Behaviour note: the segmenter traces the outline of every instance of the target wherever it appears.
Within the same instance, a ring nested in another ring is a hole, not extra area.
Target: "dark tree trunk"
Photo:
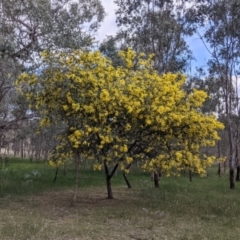
[[[132,188],[131,183],[130,183],[128,178],[127,177],[126,173],[123,171],[123,176],[125,181],[128,188]],[[131,167],[131,163],[127,165],[126,170],[127,170]]]
[[[236,181],[240,181],[240,166],[237,166],[236,180]]]
[[[106,177],[107,193],[108,196],[106,197],[109,199],[113,199],[113,197],[111,185],[111,179],[116,171],[118,167],[118,164],[116,164],[111,173],[110,175],[109,172],[109,171],[106,161],[104,161],[105,177]]]
[[[105,161],[104,161],[105,177],[106,177],[107,193],[107,198],[109,199],[113,199],[113,196],[111,186],[111,179],[109,173],[108,167]]]
[[[54,183],[55,183],[57,178],[58,172],[58,167],[57,167],[55,172],[55,176],[53,182]]]
[[[154,171],[154,184],[155,188],[159,188],[159,173]]]
[[[220,152],[220,144],[219,140],[217,145],[218,151],[218,157],[219,159],[221,155]],[[221,163],[219,163],[218,166],[218,176],[221,177]]]
[[[113,199],[113,197],[111,185],[111,180],[109,176],[106,176],[107,191],[108,197],[106,198],[111,199]]]
[[[227,131],[228,130],[229,148],[229,175],[230,189],[235,189],[234,169],[235,167],[234,148],[234,140],[233,135],[232,122],[230,118],[230,115],[228,111],[226,111],[227,113],[228,127]],[[231,104],[230,105],[230,110],[231,108]],[[231,103],[231,101],[229,102]]]
[[[127,177],[125,172],[123,170],[123,176],[125,180],[126,184],[128,188],[132,188],[132,187]]]
[[[218,166],[218,176],[221,177],[221,163],[219,163]]]
[[[234,189],[235,188],[234,175],[234,169],[232,168],[231,167],[229,171],[230,177],[230,189]]]
[[[236,151],[235,160],[237,164],[237,168],[236,179],[234,180],[239,181],[240,181],[240,165],[239,161],[238,152],[237,143],[236,146]]]
[[[191,183],[192,181],[192,170],[189,170],[189,179]]]

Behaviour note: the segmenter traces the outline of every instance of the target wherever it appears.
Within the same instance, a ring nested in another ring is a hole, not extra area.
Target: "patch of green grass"
[[[45,162],[31,162],[28,160],[24,160],[16,158],[10,158],[9,161],[9,166],[5,168],[5,166],[0,169],[0,197],[3,197],[7,195],[16,195],[37,194],[50,189],[54,190],[59,189],[70,188],[74,186],[75,180],[75,173],[74,166],[69,163],[64,171],[63,165],[59,168],[56,181],[53,184],[53,180],[55,176],[56,169],[50,166]],[[80,169],[80,177],[79,186],[83,188],[89,187],[100,186],[105,186],[105,177],[103,171],[94,171],[89,168],[87,169]],[[112,178],[112,184],[115,185],[122,184],[124,179],[120,177],[118,178]]]
[[[155,189],[153,183],[150,179],[150,174],[135,170],[128,176],[133,188],[127,189],[120,171],[112,180],[114,200],[106,200],[106,191],[104,173],[81,168],[80,185],[76,206],[72,207],[70,205],[74,183],[74,171],[70,164],[64,177],[63,169],[59,169],[59,177],[54,185],[53,181],[55,170],[44,163],[33,163],[14,160],[7,169],[1,169],[0,176],[1,180],[0,217],[0,227],[1,239],[21,240],[26,239],[55,239],[59,240],[70,239],[169,239],[185,240],[190,239],[198,240],[207,239],[218,239],[222,240],[235,239],[240,239],[240,232],[238,218],[240,211],[239,184],[236,183],[236,190],[229,190],[228,174],[223,174],[221,178],[217,176],[215,167],[210,169],[208,177],[202,178],[195,176],[191,183],[187,176],[178,178],[172,177],[168,178],[162,177],[159,189]],[[39,175],[33,176],[32,171],[39,171]],[[32,178],[26,179],[25,174],[30,174]],[[27,183],[29,179],[33,181]]]

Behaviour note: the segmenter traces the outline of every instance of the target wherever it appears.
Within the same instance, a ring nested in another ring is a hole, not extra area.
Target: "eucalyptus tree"
[[[238,90],[239,90],[238,82],[240,71],[240,2],[237,0],[222,1],[218,0],[213,0],[209,1],[203,0],[201,1],[195,1],[197,5],[193,5],[189,10],[187,16],[190,23],[195,24],[195,29],[202,27],[202,35],[200,31],[198,33],[203,40],[209,47],[209,52],[212,54],[208,64],[209,75],[213,78],[218,78],[222,86],[224,109],[224,115],[226,122],[226,127],[228,134],[229,156],[230,182],[230,187],[232,190],[235,186],[234,177],[235,162],[238,139],[238,128],[236,124],[236,118],[239,122]]]
[[[159,73],[174,72],[183,71],[187,69],[189,59],[191,58],[191,53],[185,40],[183,37],[192,33],[185,20],[186,0],[178,1],[174,1],[138,0],[133,1],[123,0],[120,1],[115,1],[118,7],[116,12],[117,20],[117,24],[120,29],[117,35],[117,38],[122,47],[126,46],[131,47],[138,52],[143,52],[147,54],[155,54],[155,67]]]
[[[2,0],[0,4],[1,16],[1,28],[4,38],[4,46],[2,45],[1,53],[3,54],[7,52],[9,57],[27,60],[35,51],[37,52],[48,49],[57,49],[61,48],[68,49],[77,49],[92,45],[91,44],[91,33],[97,30],[104,17],[104,10],[99,0],[80,0],[76,1],[70,0],[24,0],[20,1],[6,0]]]
[[[11,141],[9,130],[15,130],[21,128],[22,121],[32,116],[33,112],[27,111],[28,107],[18,106],[25,104],[23,100],[17,96],[13,84],[14,79],[22,72],[41,71],[41,62],[38,54],[45,49],[67,51],[71,49],[89,49],[93,44],[93,36],[98,29],[105,16],[104,9],[99,0],[23,0],[19,1],[9,0],[1,0],[0,3],[0,120],[1,144]],[[6,141],[8,135],[9,139]]]

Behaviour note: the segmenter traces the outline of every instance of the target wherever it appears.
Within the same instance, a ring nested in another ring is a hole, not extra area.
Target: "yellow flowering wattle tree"
[[[167,174],[178,174],[184,167],[203,175],[207,166],[213,163],[215,156],[206,156],[201,154],[201,147],[214,145],[219,138],[216,132],[224,126],[213,117],[201,113],[200,108],[207,96],[205,92],[196,90],[189,94],[183,91],[183,87],[186,77],[181,74],[173,74],[169,73],[161,76],[153,69],[151,58],[147,58],[142,54],[137,54],[131,50],[119,53],[125,65],[119,67],[114,67],[111,62],[97,51],[88,53],[77,51],[70,53],[54,53],[46,52],[42,53],[44,64],[43,69],[39,75],[28,73],[22,74],[16,82],[20,90],[27,98],[32,109],[40,112],[43,117],[41,123],[42,127],[52,124],[65,124],[65,130],[58,136],[59,144],[53,153],[53,159],[56,165],[68,157],[75,159],[77,170],[83,156],[90,160],[95,161],[95,168],[100,169],[104,167],[106,179],[108,198],[113,198],[111,186],[111,178],[118,167],[127,172],[134,159],[142,160],[144,170],[156,172],[160,169]]]

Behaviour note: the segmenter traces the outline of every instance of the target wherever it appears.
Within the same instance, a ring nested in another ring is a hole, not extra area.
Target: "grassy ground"
[[[120,174],[113,179],[113,192],[115,199],[107,201],[103,173],[84,170],[81,175],[81,185],[79,190],[78,199],[75,207],[69,206],[74,182],[72,170],[68,170],[66,176],[63,176],[63,171],[59,171],[59,177],[55,184],[51,183],[54,177],[54,170],[45,164],[40,164],[27,162],[11,161],[9,167],[1,169],[0,176],[0,239],[22,240],[31,239],[50,239],[54,240],[85,239],[163,239],[171,240],[178,239],[192,239],[196,240],[209,239],[240,239],[240,231],[238,219],[240,212],[239,186],[234,190],[229,190],[227,175],[218,178],[215,173],[216,168],[211,170],[208,178],[195,177],[191,184],[187,177],[175,178],[162,178],[159,190],[154,188],[148,174],[134,172],[129,177],[134,189],[127,189]]]

